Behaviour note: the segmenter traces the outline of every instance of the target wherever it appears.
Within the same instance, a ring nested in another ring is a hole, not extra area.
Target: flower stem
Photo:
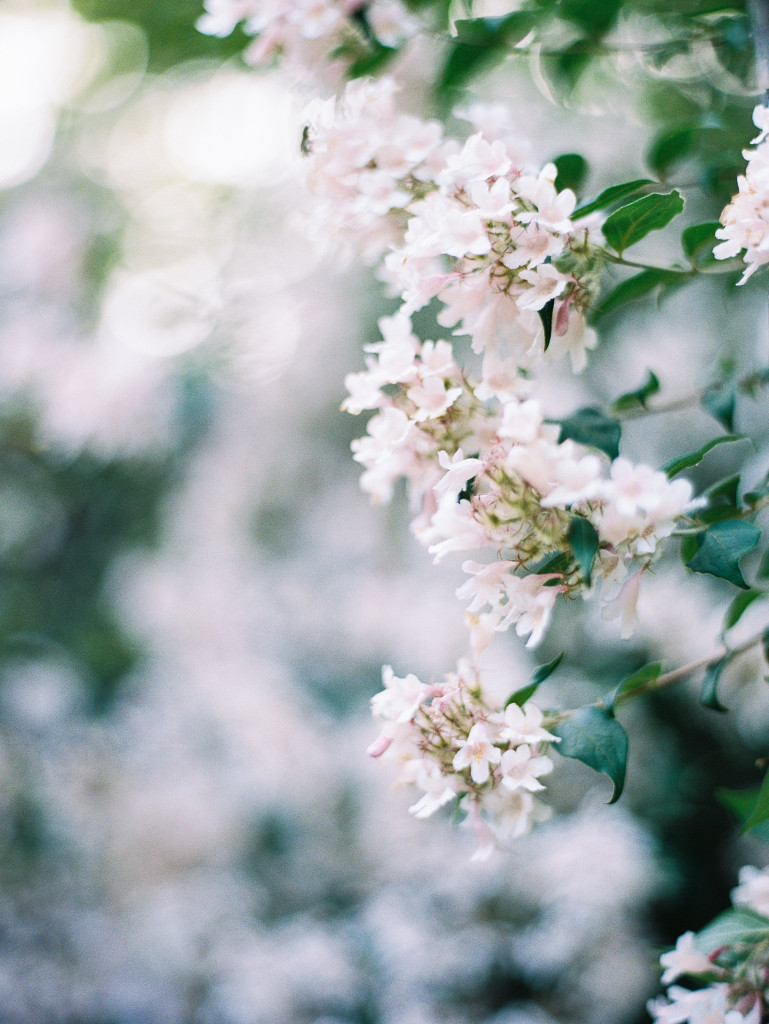
[[[728,382],[720,381],[706,386],[676,399],[672,399],[666,402],[650,403],[624,410],[610,412],[613,418],[622,420],[639,418],[648,415],[653,415],[677,411],[700,404],[704,396],[709,392],[719,389]],[[761,387],[769,385],[769,374],[763,371],[749,373],[735,382],[735,389],[745,391],[749,393]]]
[[[702,668],[707,668],[721,661],[730,662],[763,642],[765,630],[763,630],[736,647],[730,648],[726,645],[718,652],[696,660],[669,672],[660,675],[633,689],[618,695],[615,701],[615,706],[640,696],[666,688]]]

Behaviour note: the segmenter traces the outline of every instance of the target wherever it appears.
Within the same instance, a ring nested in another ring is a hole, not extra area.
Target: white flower
[[[740,869],[739,876],[739,885],[731,893],[732,903],[736,906],[740,905],[748,907],[765,917],[769,917],[769,870],[765,869],[762,871],[752,866],[745,866]]]
[[[660,957],[660,964],[665,970],[661,979],[663,985],[667,985],[682,975],[695,975],[713,972],[713,965],[707,956],[698,951],[693,944],[694,932],[688,931],[678,938],[675,948]]]
[[[561,294],[569,280],[550,264],[542,264],[534,270],[525,270],[520,272],[519,277],[531,285],[517,298],[517,304],[520,309],[536,311],[540,310],[553,298]]]
[[[714,984],[702,989],[691,991],[678,986],[672,986],[668,991],[669,1001],[659,999],[648,1002],[647,1009],[657,1024],[683,1024],[688,1021],[692,1024],[759,1024],[761,1014],[759,1000],[744,1014],[737,1010],[727,1008],[730,994],[729,986],[725,984]]]
[[[538,781],[538,776],[551,772],[553,767],[553,761],[548,756],[533,756],[531,749],[528,745],[523,744],[515,748],[507,750],[502,756],[500,766],[502,774],[502,785],[512,791],[523,789],[530,792],[535,792],[545,789],[544,785]]]
[[[420,762],[414,782],[424,791],[422,797],[409,808],[409,812],[419,819],[427,818],[457,795],[454,780],[443,775],[438,764],[425,759]]]
[[[638,623],[637,606],[641,576],[644,568],[642,568],[629,577],[622,585],[616,597],[612,600],[605,603],[602,609],[602,616],[606,619],[621,618],[621,639],[630,639]]]
[[[404,678],[396,677],[391,666],[387,665],[382,668],[382,677],[385,688],[371,698],[371,708],[374,715],[385,720],[403,723],[410,721],[423,701],[428,689],[415,675],[409,674]]]
[[[527,702],[522,708],[513,703],[506,708],[504,713],[506,728],[503,733],[504,737],[512,744],[530,744],[560,742],[559,738],[554,736],[542,727],[543,711],[532,702]]]
[[[462,745],[453,759],[453,766],[456,771],[461,771],[469,766],[472,779],[476,784],[480,785],[488,781],[490,774],[490,764],[498,764],[502,757],[502,752],[490,742],[486,725],[479,722],[472,727],[466,741]]]
[[[418,422],[439,417],[444,414],[463,392],[461,387],[447,388],[443,380],[437,377],[431,376],[413,385],[407,391],[408,398],[418,407],[412,418]]]
[[[469,480],[476,476],[481,471],[483,464],[479,458],[465,458],[460,447],[450,459],[445,450],[438,453],[439,464],[446,472],[439,482],[434,486],[434,490],[440,494],[448,492],[456,496],[464,489]]]
[[[761,130],[754,142],[758,144],[755,149],[743,151],[747,164],[745,175],[738,177],[738,192],[721,214],[722,227],[716,231],[716,237],[723,241],[713,249],[713,255],[718,259],[730,258],[745,250],[744,261],[748,266],[738,284],[743,284],[759,267],[769,262],[769,142],[766,137],[769,120],[769,111],[760,106],[755,109],[753,117],[755,123]]]

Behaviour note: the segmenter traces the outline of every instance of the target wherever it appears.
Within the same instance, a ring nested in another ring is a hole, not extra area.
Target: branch
[[[766,630],[762,631],[736,647],[730,648],[724,645],[722,650],[717,653],[704,657],[659,676],[633,689],[618,695],[615,701],[615,706],[648,693],[663,689],[675,683],[701,668],[707,668],[721,661],[730,662],[763,642]]]
[[[706,394],[716,388],[723,387],[726,382],[711,384],[685,395],[665,402],[641,404],[637,407],[619,411],[611,411],[611,417],[620,420],[640,418],[646,415],[653,415],[677,411],[700,404]],[[735,388],[748,392],[757,388],[769,385],[769,375],[765,375],[762,371],[754,371],[739,379],[735,384]]]

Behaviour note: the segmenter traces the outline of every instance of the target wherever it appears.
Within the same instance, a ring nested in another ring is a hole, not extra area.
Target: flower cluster
[[[415,517],[412,530],[437,561],[455,551],[474,555],[462,565],[470,578],[456,592],[466,603],[472,657],[449,681],[429,688],[411,675],[400,681],[387,669],[384,690],[374,702],[374,713],[386,723],[371,752],[402,761],[401,780],[416,783],[424,794],[411,810],[421,818],[458,796],[481,832],[490,818],[498,835],[520,835],[542,812],[532,795],[549,763],[536,746],[552,739],[544,730],[531,742],[516,737],[511,720],[523,712],[513,707],[503,714],[488,707],[477,682],[480,658],[496,633],[512,628],[532,646],[542,638],[558,596],[586,596],[599,591],[605,617],[621,616],[623,637],[632,631],[641,576],[692,501],[691,484],[621,458],[610,461],[561,435],[561,426],[548,422],[533,392],[532,369],[568,354],[576,372],[597,340],[584,319],[597,291],[601,262],[599,222],[573,219],[577,199],[571,190],[556,188],[556,166],[528,167],[500,109],[478,106],[460,114],[475,128],[464,143],[444,137],[440,125],[398,112],[392,80],[351,82],[339,100],[315,104],[306,133],[309,184],[316,197],[313,232],[326,240],[339,238],[370,262],[380,262],[380,273],[401,300],[397,313],[379,320],[382,340],[367,347],[365,370],[347,375],[345,409],[354,414],[373,410],[365,435],[352,443],[354,458],[364,466],[361,485],[377,503],[390,501],[396,481],[405,479]],[[472,341],[468,367],[460,366],[450,340],[420,341],[412,327],[412,314],[437,299],[439,324]],[[524,714],[542,717],[532,705]]]
[[[307,223],[308,233],[323,245],[343,245],[346,254],[361,255],[368,264],[378,261],[389,247],[402,241],[409,205],[435,187],[434,178],[456,147],[454,141],[444,139],[442,126],[436,121],[426,121],[400,111],[396,103],[397,86],[392,78],[386,77],[379,80],[359,79],[348,84],[340,98],[314,102],[308,109],[304,148],[307,154],[307,178],[314,200]]]
[[[716,237],[724,240],[713,249],[714,256],[719,259],[734,257],[744,250],[744,262],[748,265],[739,283],[743,284],[759,267],[769,263],[769,138],[769,109],[760,105],[754,109],[753,119],[760,133],[753,141],[755,149],[743,151],[747,164],[745,174],[738,177],[738,192],[721,214],[722,227],[716,231]]]
[[[598,225],[594,218],[571,220],[577,201],[571,189],[557,190],[555,164],[536,170],[525,167],[508,130],[492,136],[500,121],[479,107],[464,114],[479,128],[463,143],[443,138],[439,124],[396,113],[392,80],[351,82],[340,101],[320,104],[310,116],[308,141],[310,152],[309,183],[318,200],[313,233],[322,238],[342,236],[372,262],[389,249],[380,272],[411,314],[437,297],[443,305],[438,322],[472,338],[474,351],[485,353],[493,369],[505,362],[516,371],[570,353],[575,372],[585,366],[587,350],[597,343],[583,316],[597,293],[600,265]],[[545,307],[552,326],[553,343],[543,324]]]
[[[512,702],[504,709],[490,707],[475,672],[468,662],[461,662],[456,673],[429,687],[412,674],[399,679],[388,665],[383,670],[384,689],[372,698],[372,712],[382,723],[381,733],[368,750],[371,755],[395,761],[400,769],[397,783],[415,785],[423,794],[409,809],[418,818],[426,818],[448,802],[458,799],[460,809],[467,812],[480,846],[476,857],[486,857],[497,843],[505,843],[528,832],[533,823],[548,816],[550,812],[534,795],[546,789],[539,779],[553,769],[552,761],[544,752],[550,743],[559,741],[543,725],[543,712],[531,701],[521,707]]]
[[[417,24],[398,0],[205,0],[205,13],[197,22],[197,29],[206,34],[223,37],[231,34],[237,25],[242,24],[245,34],[258,37],[245,53],[245,58],[251,65],[262,65],[278,53],[293,68],[314,73],[335,60],[345,66],[371,52],[372,46],[396,48],[417,31]]]
[[[463,567],[471,577],[456,593],[468,602],[468,620],[476,656],[495,634],[512,626],[533,645],[542,637],[558,594],[589,594],[599,581],[606,616],[623,615],[622,635],[630,635],[641,575],[658,553],[660,541],[671,533],[678,518],[689,509],[693,492],[688,480],[670,481],[662,472],[618,458],[611,463],[570,440],[559,441],[560,426],[546,422],[538,400],[527,395],[529,383],[513,375],[502,384],[484,380],[474,385],[459,368],[448,341],[419,343],[403,311],[380,322],[385,341],[371,347],[367,370],[346,377],[350,396],[343,406],[350,412],[376,408],[365,437],[353,442],[354,458],[366,467],[360,484],[380,503],[389,500],[395,480],[405,477],[416,514],[413,530],[437,561],[452,551],[484,554],[484,561],[466,561]],[[589,568],[580,555],[579,536],[589,537],[595,550]]]
[[[740,873],[740,885],[731,893],[734,907],[748,907],[756,916],[750,920],[750,930],[741,936],[738,928],[734,928],[733,937],[725,941],[723,932],[709,940],[707,927],[698,937],[689,931],[679,938],[675,948],[661,957],[663,984],[668,984],[683,976],[702,982],[704,987],[693,989],[671,984],[666,996],[650,1001],[648,1009],[656,1024],[762,1024],[769,1002],[769,870],[760,871],[752,867],[744,867]]]

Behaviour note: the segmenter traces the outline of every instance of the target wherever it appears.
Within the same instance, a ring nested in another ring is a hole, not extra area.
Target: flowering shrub
[[[653,1019],[661,1024],[680,1024],[684,1022],[717,1021],[726,1024],[758,1024],[765,1019],[769,987],[769,872],[747,866],[740,870],[739,885],[732,893],[733,910],[725,912],[699,933],[687,932],[678,939],[675,948],[660,957],[663,985],[683,977],[697,981],[702,987],[694,989],[671,984],[666,997],[652,1000],[648,1008]]]
[[[753,119],[760,132],[753,142],[756,148],[743,152],[747,162],[745,174],[738,177],[738,192],[724,210],[721,217],[723,226],[716,231],[716,237],[724,240],[712,250],[716,259],[726,259],[737,255],[744,251],[744,261],[747,265],[739,284],[743,284],[754,272],[769,261],[769,146],[766,141],[769,130],[769,110],[761,105],[754,109]]]
[[[378,322],[382,338],[366,346],[365,369],[347,374],[346,412],[373,414],[351,451],[363,468],[360,484],[376,504],[391,502],[399,481],[406,481],[414,534],[437,562],[454,553],[470,554],[456,596],[467,603],[468,650],[454,671],[435,683],[383,669],[383,688],[370,703],[381,730],[368,752],[397,766],[396,785],[411,785],[420,793],[409,812],[421,820],[452,804],[474,829],[481,857],[519,837],[551,812],[540,799],[557,755],[577,759],[610,777],[618,800],[625,782],[629,739],[616,713],[624,703],[658,692],[704,668],[701,704],[723,712],[717,685],[724,669],[750,651],[769,648],[769,626],[733,643],[728,635],[750,606],[766,598],[769,555],[747,570],[741,560],[762,544],[761,512],[769,502],[769,472],[745,468],[703,487],[679,474],[695,470],[712,449],[744,439],[734,432],[737,397],[761,398],[769,373],[763,364],[741,375],[727,363],[684,399],[655,399],[662,386],[656,373],[609,403],[547,413],[553,376],[585,371],[605,323],[623,307],[717,275],[741,272],[743,285],[769,261],[768,110],[759,105],[752,118],[760,130],[733,199],[722,207],[737,170],[730,115],[711,125],[705,113],[727,99],[725,49],[734,45],[734,21],[745,30],[739,52],[750,59],[728,73],[739,78],[743,107],[769,73],[769,27],[759,10],[725,13],[695,3],[693,11],[651,11],[643,4],[522,3],[513,11],[493,16],[470,5],[464,20],[449,9],[435,20],[449,28],[431,84],[443,113],[480,68],[526,51],[539,65],[537,84],[552,93],[573,91],[591,61],[605,58],[621,79],[623,53],[634,53],[646,74],[697,82],[701,93],[682,87],[678,100],[699,110],[692,122],[653,138],[646,160],[656,178],[614,179],[592,199],[578,200],[589,165],[579,152],[533,162],[504,106],[474,102],[451,114],[471,127],[463,135],[400,106],[420,42],[418,24],[400,8],[377,5],[212,3],[199,27],[223,35],[241,21],[258,40],[246,56],[252,64],[278,53],[322,83],[318,64],[342,63],[349,80],[336,96],[312,102],[301,142],[312,205],[306,220],[308,233],[330,250],[373,267],[398,307]],[[635,632],[641,584],[678,547],[688,573],[706,574],[738,589],[726,609],[717,649],[664,672],[660,661],[637,665],[594,700],[577,707],[547,707],[532,700],[540,684],[559,667],[560,655],[502,700],[488,692],[488,650],[495,635],[513,629],[532,649],[545,639],[559,598],[598,603],[604,619],[618,619],[623,640]],[[687,933],[663,960],[665,984],[687,974],[709,983],[697,992],[675,986],[649,1009],[660,1024],[765,1022],[767,911],[752,902],[763,884],[747,871],[734,903],[749,903],[753,931]],[[679,450],[662,468],[621,455],[623,420],[690,407],[705,409],[726,430],[691,452]],[[747,794],[747,830],[769,820],[769,779]],[[666,256],[691,182],[677,172],[693,163],[698,197],[688,202],[680,256]],[[393,77],[372,77],[394,54],[371,54],[383,48],[403,55]],[[703,42],[721,77],[694,72]],[[694,220],[687,212],[717,203],[722,219]]]

